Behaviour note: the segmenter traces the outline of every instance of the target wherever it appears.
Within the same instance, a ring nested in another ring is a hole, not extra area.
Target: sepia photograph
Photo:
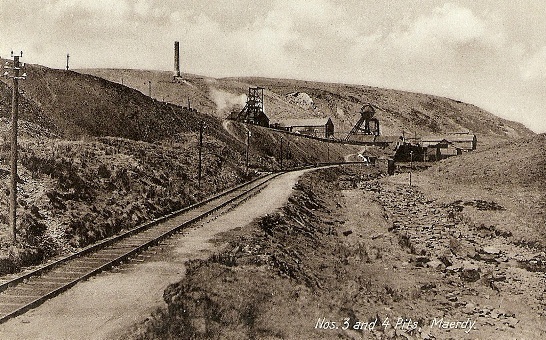
[[[0,0],[0,340],[302,339],[409,340],[461,339],[546,340],[546,2],[533,0],[253,0]]]

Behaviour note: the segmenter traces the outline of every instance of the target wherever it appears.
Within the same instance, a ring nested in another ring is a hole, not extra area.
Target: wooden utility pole
[[[245,162],[246,174],[248,177],[249,171],[249,149],[251,133],[250,130],[247,130],[247,134],[246,151],[246,160]]]
[[[69,58],[70,56],[67,52],[66,59],[66,69],[68,72],[69,68]]]
[[[410,151],[410,166],[409,179],[409,183],[411,187],[412,185],[412,172],[413,164],[412,166],[413,162],[413,151]]]
[[[202,166],[202,150],[203,138],[204,122],[202,121],[200,122],[199,137],[199,142],[198,155],[199,159],[198,168],[198,189],[201,189]]]
[[[17,136],[18,132],[18,85],[19,79],[24,79],[26,75],[20,76],[20,57],[22,57],[22,51],[20,56],[14,55],[12,51],[13,61],[13,72],[14,70],[13,78],[12,101],[12,115],[11,138],[10,165],[11,170],[10,183],[10,205],[9,220],[12,233],[13,243],[16,243],[16,222],[17,194],[17,166],[18,152],[17,148],[18,144]]]
[[[283,168],[283,139],[281,136],[280,141],[280,169],[282,172]]]

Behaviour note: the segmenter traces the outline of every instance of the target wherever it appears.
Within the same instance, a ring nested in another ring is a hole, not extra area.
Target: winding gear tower
[[[247,100],[245,107],[239,112],[232,112],[229,118],[240,122],[253,124],[262,126],[269,127],[269,119],[264,111],[264,93],[263,95],[264,88],[258,87],[254,88],[249,88]]]
[[[362,107],[360,111],[361,117],[349,133],[345,138],[345,141],[348,141],[352,135],[371,135],[376,136],[380,135],[379,119],[373,117],[375,114],[375,109],[371,104],[367,104]]]

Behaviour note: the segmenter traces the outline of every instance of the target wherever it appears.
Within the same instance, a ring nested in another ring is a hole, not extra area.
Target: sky
[[[477,105],[503,118],[521,122],[535,132],[546,133],[546,1],[538,0],[461,0],[457,1],[417,0],[342,0],[214,0],[0,0],[0,56],[8,57],[11,50],[24,52],[23,61],[63,69],[69,52],[71,69],[99,67],[173,70],[173,41],[180,41],[181,67],[182,72],[215,77],[238,76],[260,76],[359,84],[440,95]]]

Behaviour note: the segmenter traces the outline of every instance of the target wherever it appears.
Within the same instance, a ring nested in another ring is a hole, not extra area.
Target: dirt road
[[[279,176],[257,195],[233,210],[212,220],[206,221],[190,229],[181,236],[169,240],[160,247],[151,250],[144,254],[147,259],[140,263],[134,261],[118,268],[114,271],[101,274],[77,285],[72,289],[17,318],[11,320],[0,326],[0,339],[105,339],[116,338],[134,323],[143,320],[156,309],[165,305],[163,298],[163,290],[171,283],[179,281],[185,274],[185,262],[190,259],[205,258],[218,246],[210,242],[219,234],[243,226],[260,217],[282,206],[287,200],[297,179],[305,171],[300,171]]]

